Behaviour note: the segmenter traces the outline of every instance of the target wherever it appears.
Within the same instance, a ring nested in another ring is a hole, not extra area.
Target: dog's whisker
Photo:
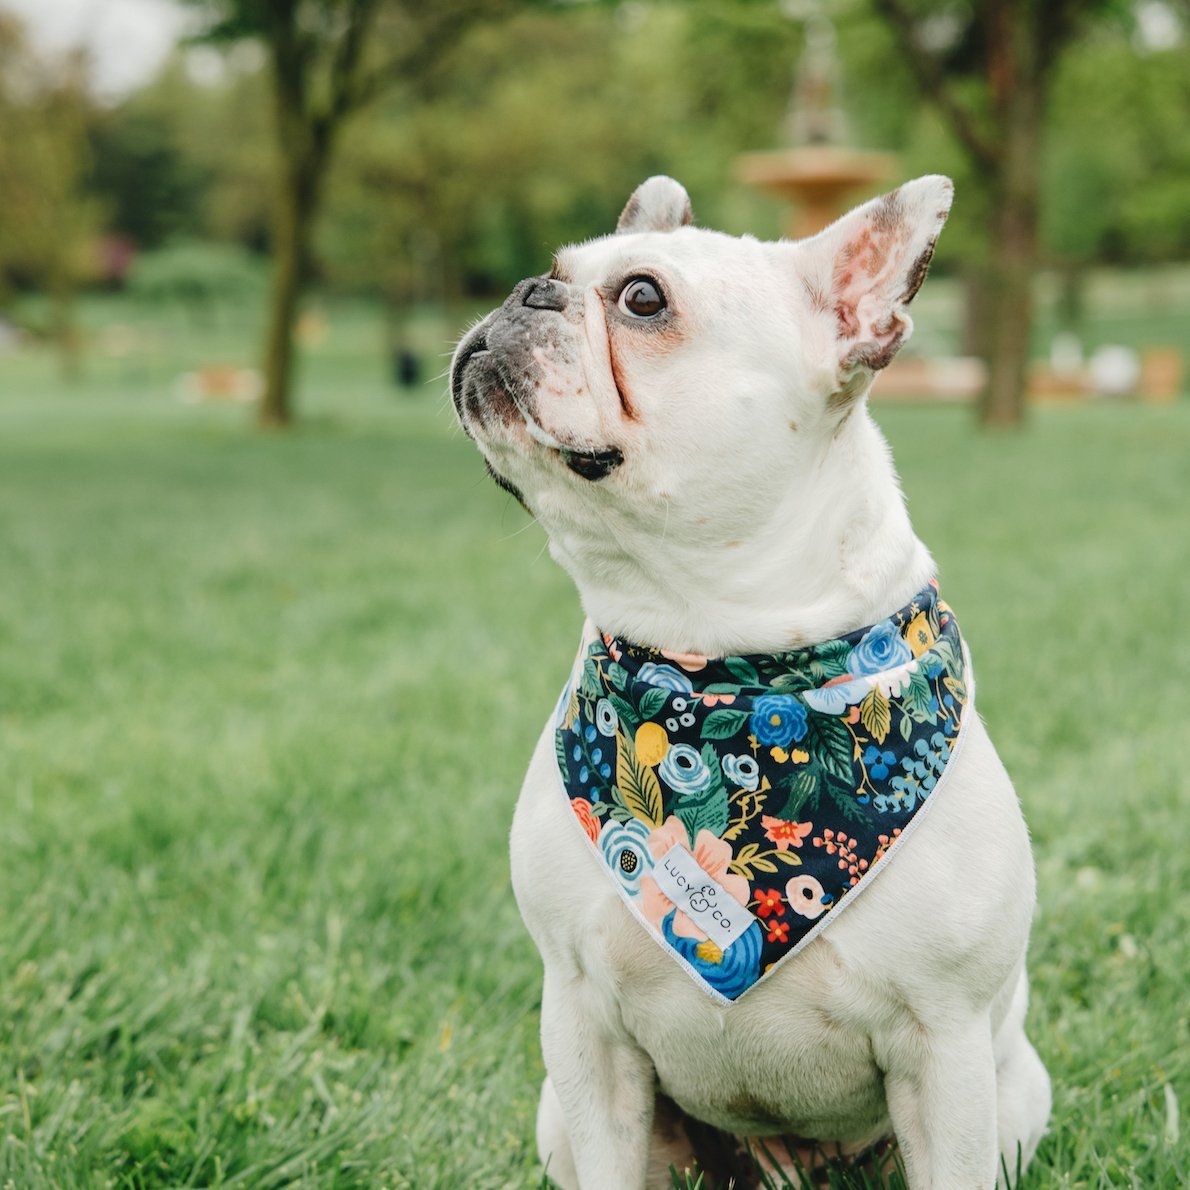
[[[535,517],[531,517],[531,519],[525,524],[501,538],[497,539],[498,543],[504,543],[510,541],[538,525],[538,522]],[[510,495],[506,502],[504,511],[506,512],[516,503]]]

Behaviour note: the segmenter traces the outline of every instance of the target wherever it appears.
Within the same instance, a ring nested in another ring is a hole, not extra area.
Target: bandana
[[[659,651],[588,630],[557,710],[555,741],[561,783],[578,825],[624,899],[671,956],[718,1002],[733,1002],[810,941],[869,885],[938,796],[962,739],[973,694],[958,624],[932,582],[909,605],[879,623],[830,641],[782,653],[716,658]]]

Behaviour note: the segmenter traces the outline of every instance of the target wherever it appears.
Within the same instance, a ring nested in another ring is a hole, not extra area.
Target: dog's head
[[[732,563],[727,551],[749,535],[768,534],[797,489],[805,486],[864,399],[874,374],[888,363],[912,329],[906,306],[920,287],[952,198],[951,181],[931,175],[859,207],[811,240],[770,243],[695,228],[686,191],[669,177],[650,177],[630,198],[614,234],[557,252],[550,273],[520,282],[506,302],[463,337],[451,366],[454,407],[466,432],[477,442],[496,481],[514,493],[550,532],[552,550],[584,588],[616,581],[616,566],[660,568],[666,590],[682,586],[690,545],[705,569]]]

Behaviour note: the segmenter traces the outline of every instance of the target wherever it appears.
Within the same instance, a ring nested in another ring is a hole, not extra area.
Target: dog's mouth
[[[464,379],[467,366],[477,356],[488,354],[489,350],[486,334],[477,328],[464,343],[453,363],[450,374],[451,395],[456,414],[465,431],[469,432],[463,415],[465,406]]]
[[[622,452],[617,447],[609,447],[601,450],[579,451],[567,449],[559,452],[562,462],[575,474],[586,480],[594,482],[605,478],[617,469],[624,461]]]
[[[571,446],[563,443],[541,427],[527,411],[520,409],[528,432],[536,442],[557,454],[564,465],[581,478],[594,482],[603,479],[617,469],[625,460],[619,448],[610,446],[601,449]]]
[[[504,396],[516,409],[530,438],[558,458],[571,472],[587,481],[596,482],[612,474],[625,461],[622,451],[616,446],[587,446],[563,442],[543,428],[536,420],[514,385],[501,384]],[[454,364],[451,375],[451,394],[456,411],[466,431],[466,422],[463,418],[464,409],[469,403],[464,388],[465,371],[471,362],[491,353],[486,333],[478,328],[463,346]]]

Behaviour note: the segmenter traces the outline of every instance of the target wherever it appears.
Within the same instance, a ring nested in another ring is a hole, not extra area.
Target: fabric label
[[[680,843],[675,843],[654,867],[651,874],[663,893],[723,951],[745,933],[756,919],[751,912],[714,880],[698,863],[689,850]]]

